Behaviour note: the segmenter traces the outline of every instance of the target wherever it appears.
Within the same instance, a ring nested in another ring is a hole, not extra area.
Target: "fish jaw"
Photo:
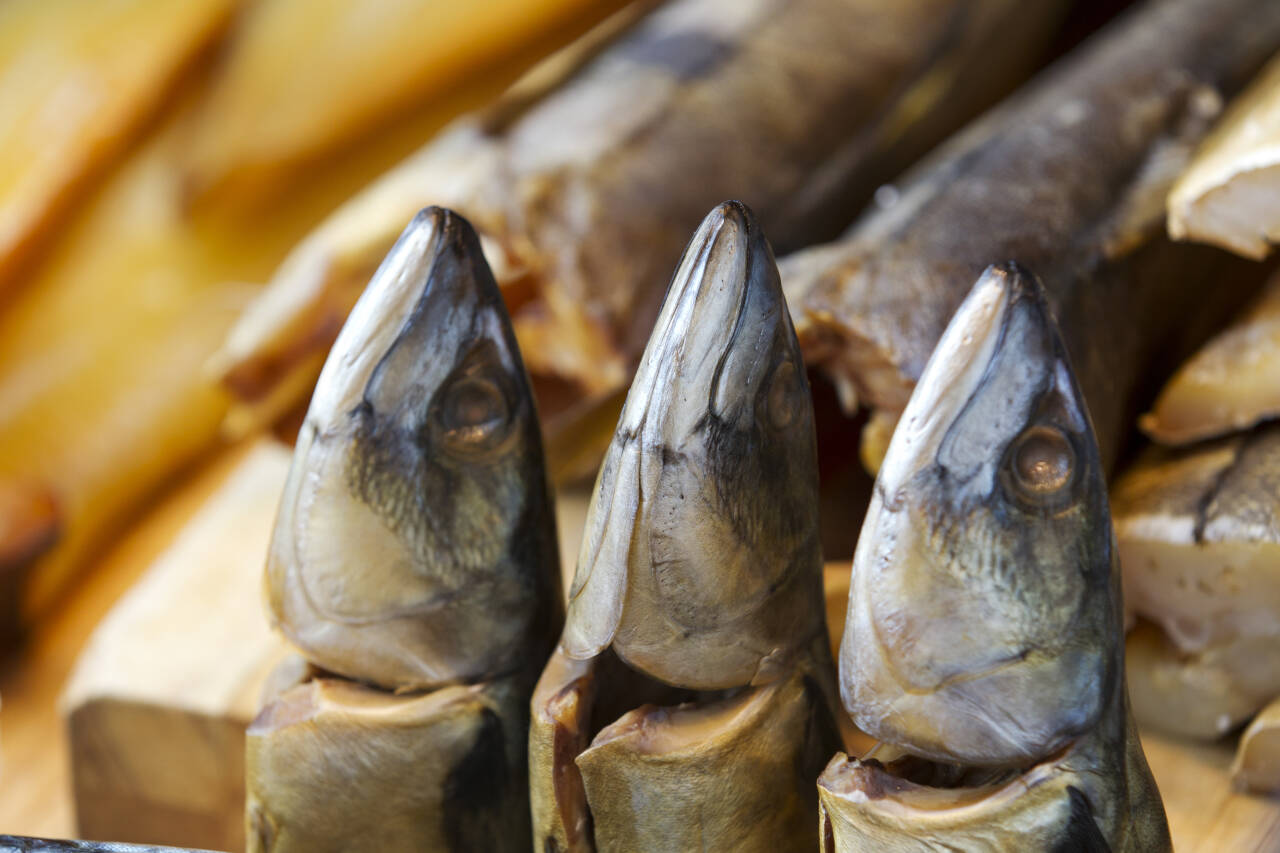
[[[818,780],[820,821],[831,851],[857,850],[910,851],[940,849],[993,850],[1109,850],[1107,845],[1090,847],[1083,843],[1103,840],[1094,821],[1093,807],[1083,791],[1091,787],[1090,779],[1063,766],[1064,754],[1060,753],[1026,770],[983,779],[961,780],[956,786],[934,786],[907,778],[903,770],[911,765],[910,759],[884,764],[875,760],[860,761],[838,753]]]
[[[957,312],[925,370],[889,446],[855,554],[846,629],[841,648],[841,687],[845,705],[863,731],[921,757],[978,766],[1024,765],[1061,749],[1098,720],[1118,681],[1121,628],[1111,526],[1101,465],[1087,414],[1042,289],[1034,277],[1012,264],[988,268]]]
[[[543,636],[549,652],[559,614],[556,542],[537,419],[529,386],[502,301],[469,223],[451,212],[432,207],[415,218],[366,288],[326,362],[298,441],[268,557],[266,590],[275,623],[315,662],[333,672],[393,688],[426,688],[489,677],[513,670],[524,654],[534,654],[532,634]]]
[[[880,744],[860,760],[837,753],[818,780],[820,825],[827,851],[915,851],[952,850],[1089,851],[1126,853],[1172,850],[1166,815],[1122,691],[1112,696],[1098,725],[1063,748],[1021,767],[991,768],[932,763],[887,744]]]
[[[731,201],[711,211],[690,243],[672,282],[597,481],[572,590],[563,646],[568,656],[585,660],[611,645],[632,666],[667,683],[702,689],[718,689],[766,682],[779,675],[793,652],[822,630],[815,438],[808,387],[771,251],[750,211]]]

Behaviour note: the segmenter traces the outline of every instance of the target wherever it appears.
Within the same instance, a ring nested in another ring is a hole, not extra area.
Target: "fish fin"
[[[1071,813],[1064,833],[1052,849],[1053,853],[1111,853],[1111,847],[1099,828],[1093,814],[1093,809],[1084,793],[1074,786],[1069,786],[1067,790],[1071,803]]]
[[[1122,257],[1146,244],[1151,236],[1162,232],[1165,227],[1167,198],[1176,181],[1185,171],[1208,126],[1221,111],[1223,98],[1210,86],[1198,85],[1187,88],[1182,116],[1168,134],[1152,147],[1147,157],[1135,172],[1126,196],[1117,207],[1116,213],[1104,222],[1101,243],[1108,258]]]

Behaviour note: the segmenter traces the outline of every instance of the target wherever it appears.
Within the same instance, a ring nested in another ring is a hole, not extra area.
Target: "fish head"
[[[1041,284],[1026,271],[1013,264],[988,268],[956,313],[924,371],[890,443],[855,554],[847,624],[841,647],[841,688],[846,706],[862,729],[919,757],[978,766],[1022,765],[1058,751],[1096,723],[1117,687],[1121,633],[1113,538],[1104,477],[1090,420]]]
[[[572,591],[564,648],[573,657],[591,657],[610,644],[631,665],[669,684],[707,689],[734,686],[770,679],[775,664],[821,629],[820,553],[818,536],[816,447],[809,390],[773,256],[756,220],[745,206],[731,201],[711,211],[693,237],[670,285],[661,312],[638,369],[596,485]]]
[[[523,634],[558,598],[556,543],[535,403],[502,299],[470,224],[452,212],[432,207],[414,218],[371,281],[339,335],[321,375],[300,435],[268,558],[268,593],[276,620],[319,664],[342,674],[383,683],[420,686],[469,680],[500,670]]]

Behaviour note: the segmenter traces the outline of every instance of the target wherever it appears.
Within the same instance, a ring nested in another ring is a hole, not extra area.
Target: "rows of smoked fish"
[[[1093,850],[1168,850],[1169,826],[1135,726],[1211,741],[1242,731],[1233,776],[1243,789],[1280,792],[1280,433],[1280,290],[1264,259],[1280,231],[1280,6],[1266,0],[1146,0],[1123,9],[1063,0],[806,0],[478,3],[227,0],[181,4],[15,0],[0,11],[0,287],[0,603],[10,638],[55,609],[110,541],[183,471],[236,438],[271,429],[296,444],[266,563],[266,615],[305,660],[274,679],[246,739],[246,834],[249,850]],[[572,584],[562,588],[551,486],[596,476]],[[823,553],[852,564],[844,626],[825,622]],[[110,849],[2,836],[0,850]]]

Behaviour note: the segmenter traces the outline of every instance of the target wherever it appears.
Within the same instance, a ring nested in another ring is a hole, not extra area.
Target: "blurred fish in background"
[[[6,302],[0,315],[0,494],[0,627],[10,640],[51,608],[95,554],[175,475],[216,448],[229,399],[203,367],[237,316],[295,242],[351,193],[406,155],[453,115],[491,99],[534,62],[624,4],[619,0],[490,0],[461,4],[405,0],[195,0],[175,4],[150,0],[16,0],[0,8],[0,294]]]

